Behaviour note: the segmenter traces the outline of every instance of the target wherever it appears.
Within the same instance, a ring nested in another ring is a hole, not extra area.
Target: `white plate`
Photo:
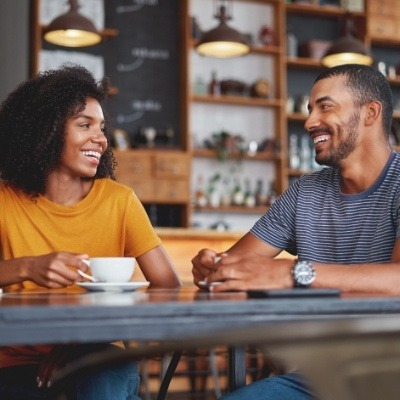
[[[77,285],[82,287],[90,291],[109,291],[120,292],[133,291],[139,288],[145,287],[149,286],[149,282],[123,282],[119,283],[107,282],[76,282]]]

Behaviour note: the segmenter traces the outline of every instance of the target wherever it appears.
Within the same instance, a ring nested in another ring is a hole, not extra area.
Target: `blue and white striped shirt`
[[[251,233],[263,241],[275,247],[286,250],[304,260],[329,263],[374,263],[390,261],[396,238],[400,236],[400,153],[393,152],[380,176],[370,188],[362,193],[351,195],[342,194],[340,190],[340,174],[336,168],[325,168],[320,171],[305,175],[291,185],[285,193],[280,196],[267,213],[262,216],[251,229]]]

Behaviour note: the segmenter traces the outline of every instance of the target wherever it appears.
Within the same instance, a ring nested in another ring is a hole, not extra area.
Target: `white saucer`
[[[209,289],[212,286],[218,285],[222,283],[223,282],[216,281],[209,284],[205,281],[199,281],[198,284],[201,288],[205,289]]]
[[[119,283],[109,282],[76,282],[77,285],[82,287],[90,291],[107,291],[122,292],[133,291],[139,288],[145,287],[149,286],[150,282],[123,282]]]

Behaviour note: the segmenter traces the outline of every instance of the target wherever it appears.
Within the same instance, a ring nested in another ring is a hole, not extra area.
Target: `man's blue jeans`
[[[136,363],[130,362],[120,366],[115,366],[85,377],[81,382],[78,382],[75,388],[71,388],[68,398],[79,400],[139,400],[138,393],[140,380],[137,370]],[[37,365],[25,365],[16,367],[0,368],[0,400],[46,400],[52,398],[52,393],[51,389],[41,389],[37,388],[36,375],[37,377]]]
[[[220,398],[220,400],[279,400],[315,400],[314,394],[305,381],[297,372],[269,377],[250,384]]]

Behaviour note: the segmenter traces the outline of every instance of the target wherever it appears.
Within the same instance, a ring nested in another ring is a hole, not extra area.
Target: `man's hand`
[[[222,257],[226,256],[226,253],[219,254],[213,250],[207,249],[202,249],[192,260],[192,264],[193,266],[192,271],[194,279],[194,283],[198,286],[198,282],[204,280],[208,276],[214,271],[216,267],[215,263]]]
[[[265,256],[252,253],[246,253],[242,255],[227,255],[220,260],[217,264],[213,264],[207,271],[213,270],[206,278],[207,283],[218,282],[222,282],[217,285],[211,285],[211,290],[215,292],[220,291],[245,291],[251,289],[276,289],[289,288],[293,287],[293,283],[291,271],[294,264],[294,260],[286,259],[272,259]],[[209,259],[204,255],[204,259]]]

